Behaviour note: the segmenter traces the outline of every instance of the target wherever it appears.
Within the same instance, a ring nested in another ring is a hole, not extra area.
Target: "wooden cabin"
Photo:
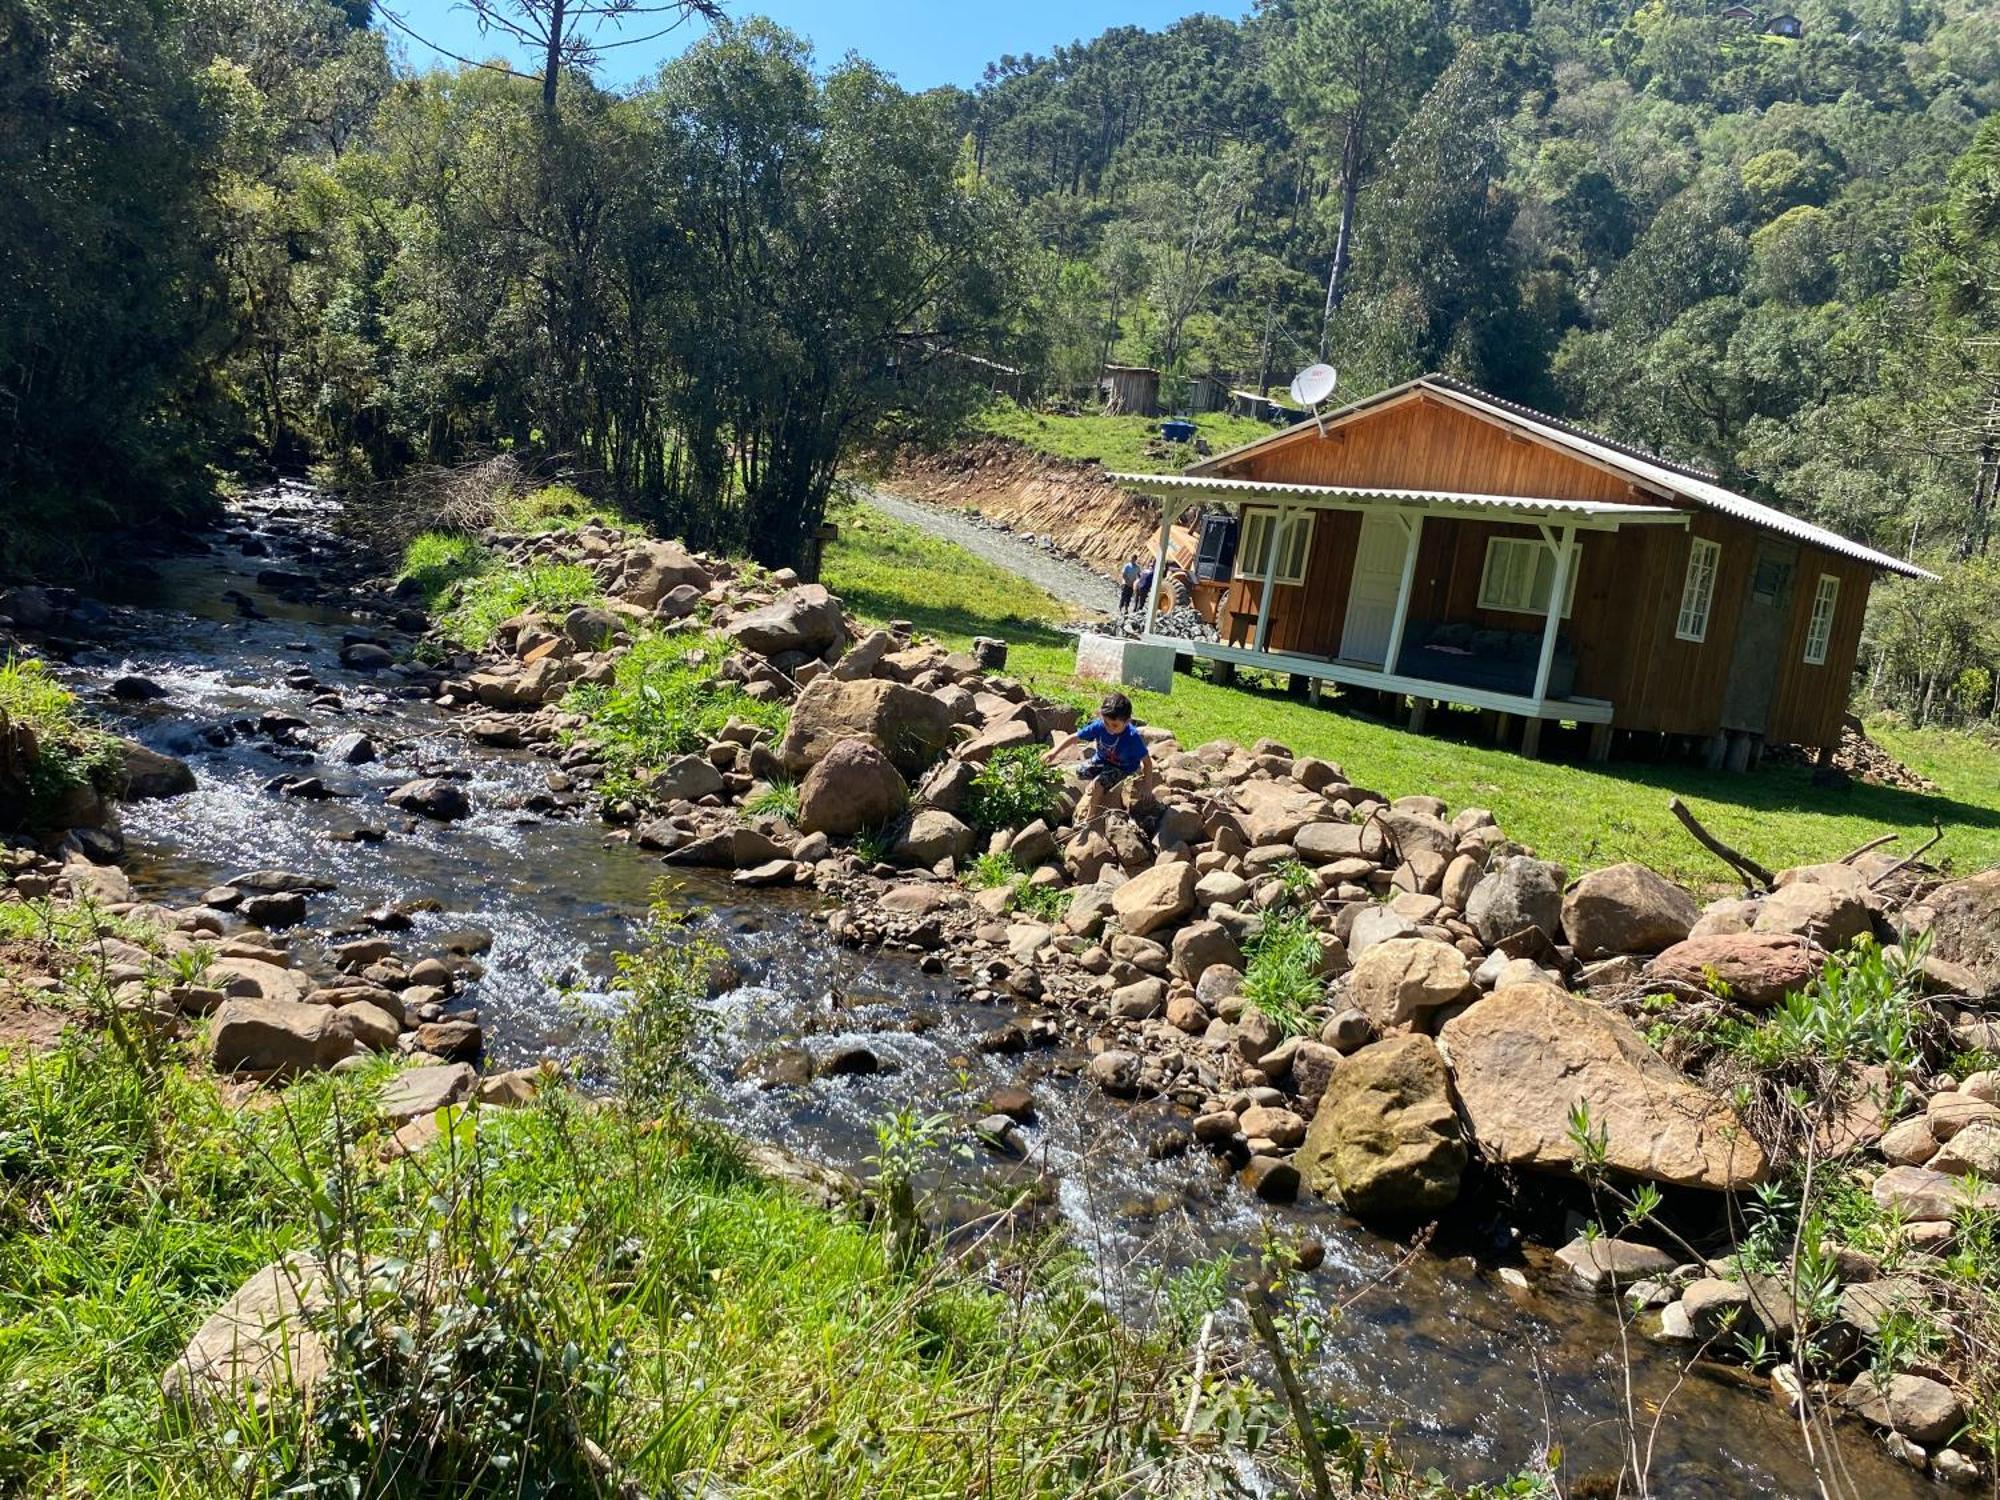
[[[1790,39],[1800,39],[1803,35],[1803,26],[1801,20],[1795,14],[1781,13],[1770,18],[1765,25],[1765,34]]]
[[[1285,672],[1313,687],[1331,682],[1410,699],[1413,725],[1433,703],[1487,710],[1499,736],[1519,725],[1523,752],[1535,754],[1545,721],[1589,725],[1592,758],[1608,755],[1614,729],[1694,741],[1714,764],[1749,765],[1766,742],[1828,748],[1838,743],[1871,582],[1881,572],[1931,579],[1924,570],[1727,490],[1713,476],[1432,374],[1202,461],[1182,476],[1115,475],[1127,488],[1161,501],[1162,536],[1193,507],[1237,521],[1216,641],[1189,642],[1147,637],[1218,665]]]

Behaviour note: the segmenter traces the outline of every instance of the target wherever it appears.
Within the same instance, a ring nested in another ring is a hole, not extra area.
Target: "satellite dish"
[[[1332,366],[1322,363],[1315,363],[1300,371],[1291,383],[1290,393],[1298,404],[1309,409],[1315,409],[1332,395],[1337,385],[1337,372]]]

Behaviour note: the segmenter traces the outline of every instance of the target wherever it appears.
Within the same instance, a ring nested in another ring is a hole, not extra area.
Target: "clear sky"
[[[732,18],[761,14],[810,39],[823,66],[852,50],[894,74],[903,86],[916,91],[944,84],[972,85],[988,62],[1006,54],[1045,54],[1057,46],[1093,37],[1115,25],[1135,24],[1157,29],[1185,15],[1204,12],[1235,15],[1248,8],[1247,2],[1203,5],[1196,0],[810,0],[722,0]],[[517,61],[498,32],[483,39],[470,8],[453,0],[377,0],[377,11],[386,10],[439,47],[476,59],[501,54]],[[599,77],[608,84],[622,85],[644,77],[698,34],[695,22],[659,40],[606,51]],[[419,66],[443,60],[384,20],[381,29],[406,45],[410,62]],[[626,35],[641,36],[657,28],[661,18],[640,16],[628,21]],[[606,26],[602,38],[615,41],[619,33]]]

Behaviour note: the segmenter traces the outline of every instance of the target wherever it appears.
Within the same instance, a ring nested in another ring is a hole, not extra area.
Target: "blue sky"
[[[811,40],[823,66],[852,50],[894,74],[907,89],[919,90],[943,84],[973,85],[987,62],[1004,54],[1047,53],[1056,46],[1090,38],[1113,26],[1132,23],[1156,29],[1186,15],[1205,11],[1235,15],[1248,4],[1201,4],[1196,0],[974,0],[722,0],[728,13],[739,18],[761,13]],[[377,0],[378,9],[390,12],[437,46],[477,59],[508,52],[498,33],[483,39],[470,9],[451,0]],[[616,86],[646,76],[697,33],[691,24],[659,40],[605,52],[600,78]],[[407,46],[410,61],[419,66],[443,60],[384,21],[381,28]],[[628,35],[639,36],[656,29],[660,18],[641,16],[629,23]]]

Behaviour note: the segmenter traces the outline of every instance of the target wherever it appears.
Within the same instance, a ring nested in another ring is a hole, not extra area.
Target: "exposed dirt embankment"
[[[982,515],[1013,530],[1053,538],[1061,548],[1093,566],[1112,573],[1129,556],[1151,557],[1157,542],[1158,510],[1121,489],[1093,462],[1056,459],[1004,438],[986,438],[944,453],[904,451],[881,486],[892,493],[930,503],[976,509]]]

